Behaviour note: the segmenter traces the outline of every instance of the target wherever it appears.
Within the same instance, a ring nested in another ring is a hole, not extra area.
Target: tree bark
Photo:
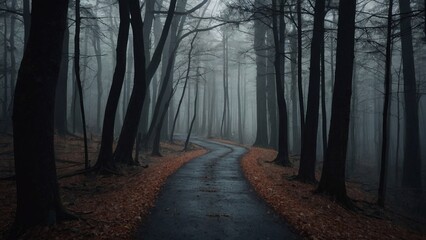
[[[188,149],[189,142],[191,134],[197,114],[197,109],[198,97],[198,93],[199,79],[197,79],[195,90],[194,108],[192,120],[191,122],[187,136],[184,147],[184,151],[187,151]],[[197,78],[199,78],[199,67],[197,67]]]
[[[125,75],[126,65],[126,53],[129,35],[130,18],[129,11],[129,5],[128,0],[119,0],[119,6],[120,20],[119,31],[117,41],[116,57],[117,57],[115,69],[110,90],[105,109],[102,132],[102,137],[100,150],[95,168],[100,171],[106,171],[108,172],[115,171],[115,166],[113,160],[113,149],[114,129],[115,117],[117,110],[120,95]]]
[[[7,36],[8,28],[7,17],[4,17],[4,22],[3,41],[3,48],[4,54],[3,58],[4,72],[4,92],[3,111],[3,115],[6,123],[6,127],[7,129],[7,124],[9,116],[10,116],[8,112],[8,81],[9,83],[8,76],[8,45]]]
[[[54,152],[54,115],[55,93],[60,67],[63,42],[66,25],[68,0],[33,0],[32,23],[30,33],[18,75],[14,101],[13,122],[15,163],[17,194],[17,205],[15,225],[14,229],[16,234],[34,225],[45,224],[53,224],[69,218],[61,204],[57,179]]]
[[[412,11],[410,5],[410,1],[403,0],[399,0],[400,11],[401,15],[401,21],[400,26],[402,35],[401,36],[402,58],[403,65],[404,87],[405,119],[405,130],[404,153],[404,157],[402,183],[404,187],[419,189],[421,188],[421,162],[419,136],[418,98],[416,82],[414,58],[413,50],[411,18]]]
[[[284,59],[285,41],[284,34],[285,28],[284,15],[284,4],[283,0],[281,0],[279,6],[279,15],[275,12],[272,17],[273,31],[274,41],[275,57],[274,61],[275,71],[275,78],[277,101],[278,105],[279,123],[278,129],[279,133],[278,138],[278,153],[274,161],[279,164],[285,166],[290,166],[292,165],[289,159],[288,152],[288,129],[287,108],[284,93],[284,65],[285,57]],[[272,9],[275,11],[277,8],[276,0],[272,0]],[[279,26],[278,23],[277,18],[277,14],[279,18]]]
[[[388,152],[388,142],[389,130],[388,126],[389,114],[389,105],[391,86],[391,64],[392,54],[391,50],[392,38],[392,16],[393,0],[389,0],[388,12],[387,21],[387,31],[386,50],[385,57],[386,55],[385,66],[385,72],[384,91],[385,89],[384,97],[383,114],[382,137],[381,160],[380,175],[378,195],[378,205],[383,207],[385,202],[386,178],[387,174]]]
[[[160,40],[154,52],[152,59],[147,68],[139,67],[135,68],[134,84],[120,135],[114,155],[115,161],[129,164],[133,164],[132,153],[138,128],[140,118],[146,92],[146,88],[149,84],[159,64],[164,46],[170,27],[173,18],[173,14],[176,4],[176,0],[171,0],[169,9]],[[130,10],[132,18],[132,23],[135,66],[145,66],[145,55],[144,51],[142,27],[143,24],[139,9],[139,2],[136,0],[131,0],[131,5]]]
[[[301,133],[300,135],[303,139],[303,135],[305,123],[305,113],[304,109],[303,90],[303,86],[302,81],[303,83],[302,74],[302,53],[303,55],[302,48],[302,28],[303,26],[301,4],[303,0],[297,0],[297,26],[298,24],[297,33],[297,41],[298,55],[297,53],[298,61],[297,60],[298,68],[298,88],[300,115]]]
[[[189,72],[190,74],[193,47],[195,40],[197,37],[198,33],[195,33],[195,34],[190,44],[190,49],[188,53],[188,59],[187,70],[186,74],[185,81],[182,92],[181,97],[179,101],[178,106],[173,122],[172,128],[171,130],[170,141],[173,142],[173,136],[175,129],[175,128],[177,121],[178,116],[180,112],[181,107],[185,94],[189,78]]]
[[[255,13],[254,32],[254,48],[256,56],[256,66],[257,70],[256,75],[256,96],[257,122],[256,139],[254,145],[264,147],[268,145],[267,124],[266,99],[266,56],[265,43],[266,27],[262,21],[262,13]],[[255,6],[260,7],[264,4],[262,0],[255,0]]]
[[[321,49],[324,39],[324,27],[325,5],[325,0],[316,0],[315,5],[314,26],[311,47],[310,73],[309,80],[308,102],[307,105],[306,121],[304,127],[302,141],[302,147],[300,165],[297,178],[302,181],[309,182],[316,182],[315,173],[316,156],[317,144],[318,122],[319,113],[320,81],[321,76],[320,67],[320,61]]]
[[[94,36],[93,43],[96,57],[97,69],[96,75],[97,93],[97,103],[96,124],[96,131],[99,132],[101,131],[101,126],[102,118],[101,114],[102,104],[103,89],[102,80],[102,58],[101,54],[102,54],[100,41],[100,37],[98,36]],[[100,34],[100,30],[99,25],[95,26],[97,30],[96,34]]]
[[[318,188],[318,192],[322,192],[330,195],[338,201],[347,205],[347,200],[345,180],[345,168],[348,137],[350,113],[350,105],[351,101],[354,53],[355,18],[356,0],[346,0],[344,4],[339,4],[339,14],[336,59],[336,69],[334,90],[333,95],[331,117],[329,137],[321,178]]]
[[[291,90],[292,112],[292,150],[293,154],[300,154],[300,126],[299,128],[300,123],[298,120],[298,101],[297,97],[298,93],[297,80],[297,50],[298,52],[297,44],[297,40],[295,35],[290,38],[290,44],[291,52],[290,56],[291,62]]]
[[[62,57],[61,62],[58,82],[56,91],[55,112],[55,123],[58,134],[63,135],[68,134],[67,123],[67,85],[69,65],[69,32],[68,27],[65,31],[64,40],[62,50]]]
[[[86,128],[85,111],[83,97],[82,81],[80,75],[80,29],[81,25],[80,8],[80,0],[75,0],[75,11],[76,19],[75,26],[74,53],[74,61],[76,81],[78,91],[79,95],[79,101],[81,114],[83,134],[84,142],[85,163],[85,167],[87,170],[90,166],[88,155],[88,150],[87,135]]]
[[[23,0],[23,11],[24,29],[24,46],[28,45],[27,44],[30,30],[31,22],[30,5],[30,0]]]
[[[277,127],[278,129],[277,118],[277,105],[276,86],[275,82],[274,61],[275,50],[272,47],[274,43],[272,30],[267,30],[267,40],[269,49],[268,52],[267,68],[266,73],[267,85],[266,90],[267,88],[267,100],[269,123],[269,146],[277,150],[278,144],[278,134]]]

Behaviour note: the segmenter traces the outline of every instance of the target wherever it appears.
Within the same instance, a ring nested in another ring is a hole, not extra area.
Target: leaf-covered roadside
[[[133,169],[129,169],[120,176],[89,176],[79,175],[59,180],[63,204],[69,210],[80,216],[81,220],[62,223],[52,227],[46,228],[36,227],[22,237],[28,239],[132,239],[137,227],[149,213],[162,186],[168,177],[184,164],[196,157],[204,154],[206,150],[193,146],[191,151],[183,152],[181,142],[177,145],[164,143],[162,146],[164,157],[153,157],[143,154],[143,164],[148,164],[148,168],[137,167]],[[14,181],[0,181],[0,239],[12,223],[16,206],[16,193]],[[61,159],[72,159],[76,162],[74,151],[61,151]],[[69,172],[69,170],[65,171],[63,164],[58,164],[58,173]],[[63,152],[69,152],[69,156]],[[76,143],[72,141],[73,146]]]
[[[247,178],[260,196],[264,199],[299,233],[304,237],[308,239],[325,239],[329,240],[336,239],[415,239],[426,239],[426,235],[414,232],[396,224],[388,217],[379,218],[367,216],[363,211],[354,212],[343,208],[326,197],[318,194],[314,194],[315,186],[310,184],[303,183],[288,179],[298,173],[296,168],[286,168],[270,163],[274,159],[276,152],[272,150],[252,147],[249,151],[242,159],[241,164],[244,172]],[[373,198],[360,190],[359,187],[353,184],[348,184],[348,195],[353,199],[360,202],[372,202]]]

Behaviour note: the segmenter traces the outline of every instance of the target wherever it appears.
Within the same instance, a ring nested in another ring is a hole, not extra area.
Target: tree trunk
[[[65,32],[64,40],[62,50],[62,57],[61,62],[58,82],[56,91],[55,112],[55,123],[58,134],[63,135],[68,134],[67,123],[67,89],[69,62],[69,32],[68,27]]]
[[[188,54],[188,60],[187,58],[188,63],[187,66],[187,70],[186,74],[185,81],[182,92],[181,97],[179,101],[178,106],[173,122],[172,128],[171,130],[170,141],[173,142],[173,136],[175,129],[178,116],[180,112],[180,108],[181,108],[184,97],[186,90],[189,78],[189,72],[190,74],[192,56],[193,46],[194,43],[196,38],[197,38],[198,33],[195,33],[195,34],[192,40],[191,39],[190,48]]]
[[[389,114],[389,105],[391,86],[391,64],[392,54],[391,50],[392,38],[392,16],[393,0],[389,0],[388,12],[387,29],[386,52],[385,68],[385,72],[384,91],[385,89],[384,97],[383,114],[382,137],[381,159],[380,176],[378,195],[378,205],[383,207],[385,202],[386,178],[387,174],[388,154],[388,144],[389,130],[388,126]]]
[[[105,109],[103,122],[101,146],[97,162],[95,166],[99,171],[106,171],[110,172],[115,170],[113,159],[113,149],[114,129],[115,117],[117,110],[120,95],[125,75],[126,65],[126,53],[129,34],[129,29],[130,21],[128,0],[119,0],[119,6],[120,20],[119,31],[117,39],[117,52],[116,57],[117,57],[115,69],[110,90]]]
[[[278,142],[277,119],[277,105],[276,86],[275,81],[274,62],[274,58],[275,52],[272,47],[274,43],[272,30],[267,30],[267,40],[269,49],[268,51],[266,76],[267,82],[267,99],[269,123],[269,146],[277,150],[278,145],[277,140]]]
[[[402,58],[403,65],[404,87],[405,117],[405,126],[404,157],[402,183],[404,187],[419,189],[421,188],[421,161],[419,139],[419,128],[418,105],[418,101],[413,50],[411,18],[412,11],[410,5],[410,1],[403,0],[399,0],[401,19],[400,27],[403,34],[401,36]]]
[[[228,67],[227,60],[228,56],[227,51],[228,39],[227,30],[223,28],[222,33],[222,43],[223,65],[223,89],[224,93],[223,104],[223,111],[221,125],[221,137],[227,139],[229,135],[228,123],[229,115],[229,107],[228,86]],[[190,118],[188,118],[188,121],[190,121]]]
[[[27,44],[30,30],[31,22],[30,5],[30,0],[23,0],[23,11],[24,29],[24,46],[28,45]]]
[[[98,36],[94,36],[94,38],[93,43],[96,57],[97,69],[96,75],[97,91],[97,105],[96,126],[96,131],[99,132],[101,131],[101,124],[102,118],[101,114],[102,104],[103,89],[102,82],[102,54],[100,41],[100,37]],[[98,25],[96,25],[96,29],[99,30],[94,34],[101,34],[100,29]]]
[[[297,85],[297,52],[298,50],[297,45],[296,36],[292,36],[290,39],[290,44],[291,52],[290,56],[291,62],[291,90],[292,112],[292,150],[294,154],[300,154],[300,126],[299,128],[300,123],[298,120],[298,113],[297,96],[298,92]]]
[[[197,109],[198,97],[198,93],[199,79],[197,79],[195,90],[194,108],[192,120],[189,128],[187,136],[184,147],[184,151],[187,151],[188,149],[189,142],[191,134],[197,114]],[[197,76],[199,76],[199,67],[197,67]]]
[[[288,129],[287,108],[284,93],[284,79],[285,43],[284,33],[285,29],[284,15],[284,2],[285,1],[281,0],[279,6],[279,24],[278,26],[277,16],[273,15],[272,17],[273,27],[274,44],[275,54],[274,64],[275,68],[275,79],[278,108],[279,120],[279,124],[278,128],[279,133],[278,138],[278,153],[274,161],[279,164],[285,166],[291,166],[291,162],[289,161],[288,150]],[[272,8],[277,10],[276,0],[272,0]]]
[[[14,229],[16,233],[38,224],[53,224],[69,218],[70,215],[66,214],[61,204],[57,179],[54,152],[54,113],[55,93],[61,61],[61,55],[67,18],[68,0],[33,0],[33,6],[31,31],[19,71],[14,100],[13,123],[16,180],[17,194],[17,205],[15,225]]]
[[[13,108],[12,103],[15,90],[15,83],[17,75],[16,68],[16,59],[15,54],[16,50],[15,43],[15,29],[16,17],[14,14],[11,18],[10,23],[10,34],[9,38],[10,48],[10,84],[11,107],[10,111],[13,111]],[[11,6],[12,10],[16,10],[16,2],[18,1],[12,1],[12,5]]]
[[[256,56],[256,65],[257,69],[256,76],[256,96],[257,122],[256,139],[254,145],[257,146],[264,147],[268,145],[267,124],[266,101],[266,56],[265,43],[266,27],[262,21],[262,13],[255,13],[255,19],[259,19],[254,21],[254,48]],[[254,5],[259,7],[263,5],[262,1],[256,0]]]
[[[347,204],[347,199],[345,181],[345,167],[349,127],[351,94],[352,92],[352,85],[354,54],[355,13],[356,7],[356,0],[348,0],[343,4],[339,4],[339,14],[336,59],[336,69],[334,90],[333,95],[330,128],[328,144],[324,161],[322,174],[318,188],[318,192],[322,192],[332,196],[338,201]]]
[[[307,109],[305,126],[304,127],[302,141],[302,147],[299,171],[298,172],[298,179],[302,181],[312,182],[316,182],[315,173],[316,156],[317,144],[318,122],[320,89],[320,80],[321,76],[320,67],[320,60],[321,50],[324,40],[324,27],[325,5],[325,0],[316,0],[315,5],[314,26],[311,47],[310,73],[309,80],[309,85]]]
[[[134,65],[139,67],[135,68],[133,89],[131,95],[127,111],[124,120],[123,125],[118,144],[113,156],[115,161],[118,162],[128,164],[134,164],[132,157],[132,154],[137,133],[140,118],[147,88],[145,61],[144,42],[142,28],[143,24],[138,0],[129,0],[129,7],[131,18],[131,23],[133,35]]]
[[[303,98],[302,67],[302,53],[303,55],[302,48],[302,17],[302,13],[301,4],[303,0],[297,0],[297,21],[298,25],[297,32],[297,36],[298,60],[297,62],[298,66],[298,91],[299,99],[300,117],[301,131],[300,135],[303,139],[303,135],[305,123],[305,119],[304,102]]]
[[[323,159],[325,154],[327,146],[327,124],[326,103],[326,98],[325,77],[325,45],[324,38],[322,42],[321,40],[321,104],[322,124],[322,133]]]
[[[3,42],[4,43],[3,48],[4,54],[3,58],[4,72],[4,94],[3,109],[3,113],[6,125],[5,125],[7,129],[7,124],[9,116],[10,116],[8,112],[8,81],[9,83],[8,76],[8,45],[7,36],[8,28],[7,17],[4,17],[4,19]]]
[[[151,61],[146,69],[142,67],[135,68],[134,84],[120,135],[114,155],[114,158],[117,162],[133,164],[132,154],[143,105],[146,92],[146,86],[148,86],[160,62],[162,53],[171,24],[176,4],[176,0],[171,0],[169,9],[160,40],[155,50]],[[132,6],[130,10],[132,17],[132,23],[135,66],[145,66],[145,57],[143,41],[142,24],[139,8],[139,3],[135,0],[131,0]]]
[[[211,89],[210,96],[210,108],[209,115],[210,123],[208,126],[208,130],[207,137],[209,138],[213,137],[213,128],[215,117],[215,111],[216,93],[215,89],[216,83],[215,85],[216,80],[215,76],[216,76],[215,72],[213,69],[212,74],[213,78],[211,80],[212,84],[210,85],[212,90]]]
[[[76,17],[75,28],[74,51],[74,55],[75,73],[77,86],[79,94],[79,100],[82,120],[82,124],[84,141],[85,163],[85,167],[86,169],[90,167],[90,164],[88,156],[88,148],[86,128],[85,111],[83,98],[83,94],[82,83],[80,75],[80,29],[81,25],[80,8],[80,0],[75,0],[75,13]]]
[[[238,139],[240,144],[243,144],[243,135],[242,120],[242,116],[241,97],[241,63],[239,58],[238,61],[238,79],[237,88],[238,106]],[[205,108],[208,106],[204,105],[204,109]],[[204,97],[205,99],[205,96]]]

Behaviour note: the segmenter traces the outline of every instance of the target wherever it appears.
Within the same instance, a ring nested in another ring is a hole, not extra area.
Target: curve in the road
[[[137,232],[137,239],[277,239],[298,239],[297,235],[292,232],[286,223],[267,206],[255,193],[245,178],[240,167],[239,160],[247,150],[241,147],[199,139],[191,141],[210,150],[210,152],[187,163],[168,179],[160,194],[155,206],[145,223]]]

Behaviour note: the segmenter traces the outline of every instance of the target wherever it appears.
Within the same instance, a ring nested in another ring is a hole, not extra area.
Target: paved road
[[[156,205],[145,224],[137,231],[137,239],[200,239],[204,240],[213,239],[298,239],[297,235],[292,232],[289,228],[255,193],[245,178],[240,168],[239,159],[246,152],[245,148],[199,139],[191,141],[210,150],[209,153],[191,161],[180,169],[168,179],[157,200]]]

